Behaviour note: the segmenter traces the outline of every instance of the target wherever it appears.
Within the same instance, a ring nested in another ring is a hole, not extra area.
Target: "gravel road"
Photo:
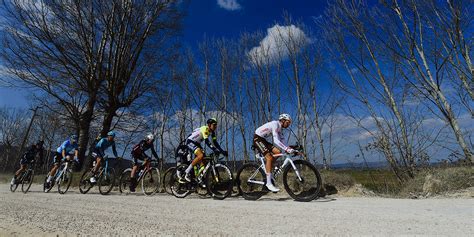
[[[182,200],[162,193],[148,198],[140,194],[126,195],[113,194],[102,197],[95,188],[88,194],[84,195],[75,190],[70,191],[64,195],[60,195],[53,189],[52,193],[42,193],[39,185],[34,184],[27,195],[20,192],[10,193],[8,184],[0,184],[0,236],[27,236],[114,235],[227,235],[238,236],[261,235],[312,235],[327,235],[331,236],[350,235],[431,235],[454,236],[474,236],[474,199],[424,199],[420,200],[377,198],[333,198],[321,199],[308,203],[301,203],[293,201],[283,194],[271,194],[257,201],[247,201],[241,198],[234,197],[221,201],[201,198],[192,195]]]

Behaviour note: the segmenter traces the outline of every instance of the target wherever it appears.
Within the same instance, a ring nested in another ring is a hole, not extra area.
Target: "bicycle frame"
[[[105,171],[105,174],[109,174],[106,172],[109,172],[108,157],[106,156],[104,157],[103,158],[103,159],[105,163],[104,162],[104,167],[100,167],[99,177],[104,174]]]
[[[56,182],[59,182],[59,180],[63,173],[65,173],[68,168],[68,163],[70,163],[66,161],[66,165],[65,163],[64,168],[57,172],[56,173],[55,178]]]
[[[296,175],[297,175],[299,181],[303,181],[299,171],[296,166],[295,166],[290,154],[275,154],[277,155],[273,155],[273,157],[284,157],[285,159],[282,165],[281,165],[276,173],[274,173],[274,178],[277,178],[278,176],[285,167],[289,164],[291,165],[294,170]],[[262,185],[266,184],[262,181],[257,181],[253,179],[258,175],[260,169],[264,170],[265,175],[267,173],[264,156],[260,154],[256,154],[256,158],[260,159],[261,164],[257,170],[250,176],[247,182],[249,183],[253,183]]]

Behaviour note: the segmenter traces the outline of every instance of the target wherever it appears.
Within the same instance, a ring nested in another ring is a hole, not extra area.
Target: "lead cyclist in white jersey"
[[[261,154],[263,154],[266,160],[265,169],[266,167],[266,177],[267,179],[266,186],[270,191],[277,192],[280,190],[272,184],[272,168],[273,162],[276,158],[272,155],[281,154],[280,148],[287,153],[300,153],[292,148],[287,146],[282,135],[282,128],[288,128],[292,121],[290,114],[281,114],[278,121],[272,121],[265,124],[256,129],[253,140],[253,144]],[[273,144],[266,139],[270,137],[274,138],[273,139]],[[276,146],[272,145],[275,144]],[[276,148],[279,147],[280,149]]]

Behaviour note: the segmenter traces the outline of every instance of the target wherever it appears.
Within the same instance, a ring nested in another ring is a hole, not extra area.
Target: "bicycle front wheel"
[[[142,190],[144,194],[148,196],[158,192],[160,184],[160,173],[158,169],[159,168],[151,168],[143,175],[142,182]]]
[[[22,191],[23,193],[27,193],[29,190],[32,184],[34,176],[34,172],[33,170],[29,170],[23,175],[22,182]]]
[[[213,198],[221,200],[225,199],[227,197],[232,193],[233,183],[232,173],[228,167],[222,164],[216,164],[213,170],[211,166],[206,175],[206,184],[209,192]]]
[[[82,174],[79,185],[79,189],[82,194],[86,194],[93,186],[94,184],[90,182],[90,178],[93,177],[94,174],[93,174],[92,170],[87,170]]]
[[[120,193],[124,193],[126,194],[130,193],[131,175],[131,168],[127,168],[129,169],[124,170],[121,175],[120,177],[119,184],[119,189]]]
[[[308,202],[313,200],[318,197],[319,192],[322,184],[322,180],[317,168],[307,161],[303,160],[295,160],[293,162],[296,168],[295,170],[292,165],[287,165],[283,172],[283,181],[285,189],[292,198],[297,201]]]
[[[61,177],[59,177],[59,180],[57,184],[58,188],[58,192],[61,194],[65,194],[68,190],[71,184],[72,180],[72,172],[68,170],[65,171],[65,172],[61,174]]]
[[[247,200],[256,200],[267,193],[265,188],[266,176],[264,172],[257,163],[247,163],[242,166],[239,170],[237,174],[237,179],[236,177],[239,193]]]
[[[103,170],[102,174],[100,176],[98,181],[99,191],[102,195],[106,195],[110,193],[110,192],[113,188],[115,184],[115,170],[112,168],[107,169],[109,170]]]
[[[10,190],[11,192],[15,192],[19,185],[19,181],[17,180],[21,179],[21,176],[16,178],[18,179],[16,180],[15,181],[13,184],[10,184]]]

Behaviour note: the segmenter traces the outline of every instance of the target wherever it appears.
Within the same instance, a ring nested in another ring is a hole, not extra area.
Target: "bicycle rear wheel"
[[[71,184],[72,180],[72,172],[68,170],[65,171],[65,172],[61,174],[61,177],[59,177],[59,180],[57,184],[58,186],[58,192],[61,194],[65,194],[68,190]]]
[[[217,199],[222,200],[229,196],[232,193],[233,183],[232,173],[228,167],[222,164],[215,164],[213,171],[211,166],[206,175],[206,184],[209,192],[213,198]]]
[[[308,202],[313,200],[318,197],[319,192],[322,184],[322,180],[320,175],[317,169],[310,163],[304,160],[294,160],[293,163],[297,169],[295,171],[291,165],[287,165],[283,173],[283,181],[285,189],[292,198],[297,201]],[[300,177],[298,177],[297,170]]]
[[[247,200],[256,200],[267,193],[267,189],[265,189],[266,176],[264,172],[257,163],[247,163],[242,166],[239,170],[237,174],[237,178],[236,178],[239,191],[242,196]]]
[[[22,191],[23,193],[27,193],[29,190],[32,184],[34,176],[34,170],[29,170],[23,175],[22,180]]]
[[[110,192],[113,188],[115,184],[115,170],[112,168],[107,169],[109,170],[103,170],[102,174],[100,176],[98,181],[99,191],[102,195],[106,195],[110,193]]]
[[[120,193],[124,193],[126,194],[130,193],[131,175],[131,168],[127,168],[129,169],[124,170],[121,175],[120,177],[119,184],[119,189]]]
[[[86,194],[94,185],[94,184],[90,182],[90,178],[93,177],[94,174],[93,174],[92,170],[87,170],[82,174],[79,185],[79,189],[82,194]]]
[[[172,177],[173,179],[173,173],[177,172],[176,171],[176,167],[171,167],[166,170],[163,177],[163,187],[166,193],[173,195],[171,188],[173,182]]]
[[[171,190],[173,195],[178,198],[183,198],[190,194],[192,192],[188,189],[189,183],[180,183],[179,180],[184,180],[185,171],[187,167],[187,165],[181,165],[176,168],[176,172],[173,172],[172,178],[170,180],[172,181]]]
[[[142,182],[142,190],[144,194],[148,196],[158,192],[160,184],[160,173],[158,169],[159,168],[151,168],[143,175]]]

